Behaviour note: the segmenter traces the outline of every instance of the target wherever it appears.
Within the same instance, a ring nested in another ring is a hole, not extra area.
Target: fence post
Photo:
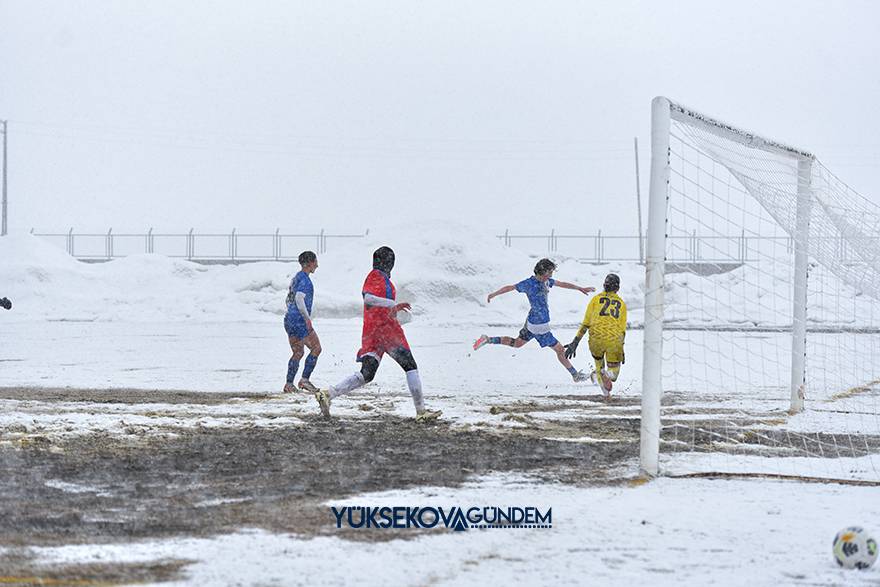
[[[193,228],[191,228],[187,236],[187,246],[188,244],[187,256],[188,260],[192,260],[194,253],[194,245]]]
[[[510,247],[509,227],[505,229],[505,230],[503,242],[505,247]]]
[[[604,246],[604,239],[602,235],[602,231],[603,230],[599,229],[596,239],[596,257],[597,263],[601,263],[602,261],[604,250],[603,252]]]
[[[317,250],[319,254],[323,254],[324,252],[323,248],[324,242],[324,229],[322,228],[318,236],[317,237]]]
[[[229,255],[233,263],[235,259],[235,233],[236,229],[234,227],[230,235],[228,243]]]
[[[281,244],[279,232],[280,232],[280,228],[276,228],[273,242],[274,246],[274,257],[277,262],[280,258],[281,248]]]
[[[108,260],[112,259],[113,253],[112,238],[112,226],[108,231],[106,238],[105,245],[105,252]]]
[[[73,227],[71,227],[68,233],[68,253],[69,255],[74,256],[74,246]]]

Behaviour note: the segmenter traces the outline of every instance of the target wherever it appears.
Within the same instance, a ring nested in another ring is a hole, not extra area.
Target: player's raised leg
[[[608,362],[606,372],[610,380],[614,383],[618,379],[621,367],[620,363],[616,363]]]
[[[602,356],[604,360],[604,366],[598,371],[601,382],[601,386],[606,397],[610,397],[610,393],[614,383],[618,379],[622,364],[625,362],[623,335],[613,338],[607,338],[599,341],[594,345],[591,337],[591,351],[595,357]]]
[[[575,369],[570,361],[566,356],[566,347],[561,344],[552,333],[550,330],[539,334],[532,334],[542,348],[549,348],[555,352],[558,360],[569,373],[575,382],[579,382],[587,380],[588,376],[582,372]]]
[[[380,360],[371,353],[360,358],[361,366],[361,370],[347,377],[338,383],[325,390],[321,389],[315,392],[315,396],[321,410],[325,417],[330,417],[329,407],[332,400],[365,385],[373,380],[380,364]]]
[[[484,334],[473,343],[473,349],[476,350],[487,344],[494,344],[507,346],[515,348],[521,347],[528,342],[528,341],[518,337],[517,338],[506,336],[493,336],[491,337]]]
[[[601,374],[604,370],[605,366],[604,356],[599,358],[593,357],[594,361],[594,375],[595,373],[594,382],[600,385],[600,380]]]
[[[559,361],[566,369],[572,377],[575,382],[580,382],[585,381],[589,378],[586,374],[576,369],[565,355],[565,347],[557,341],[552,346],[547,344],[556,354]]]
[[[591,338],[591,352],[594,360],[595,370],[591,375],[591,380],[599,386],[606,399],[609,398],[613,380],[610,377],[606,365],[605,352],[602,350],[597,350],[598,347]]]

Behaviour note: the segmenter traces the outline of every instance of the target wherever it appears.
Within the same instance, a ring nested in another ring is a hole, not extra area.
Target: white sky
[[[636,228],[633,136],[638,136],[642,153],[642,192],[646,202],[651,98],[661,93],[706,113],[813,152],[842,179],[874,201],[880,203],[880,34],[880,3],[848,1],[627,2],[399,1],[228,2],[0,0],[0,119],[10,119],[9,156],[10,230],[132,230],[182,230],[297,231],[353,231],[406,220],[456,218],[495,232],[513,231],[633,234]]]

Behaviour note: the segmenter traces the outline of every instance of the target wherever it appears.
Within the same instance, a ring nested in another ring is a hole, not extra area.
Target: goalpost
[[[880,230],[880,209],[841,182],[809,152],[764,138],[658,97],[652,102],[652,151],[647,238],[640,466],[644,474],[755,473],[880,481]]]

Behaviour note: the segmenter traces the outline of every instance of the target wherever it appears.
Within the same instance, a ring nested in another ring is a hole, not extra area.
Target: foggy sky
[[[643,207],[647,202],[651,98],[662,94],[718,118],[813,152],[842,179],[871,200],[880,203],[880,41],[877,34],[880,4],[867,1],[608,2],[412,1],[342,2],[0,1],[0,119],[9,119],[9,231],[96,230],[228,230],[351,231],[424,218],[462,220],[490,233],[504,230],[631,234],[636,230],[633,136],[640,138]]]

